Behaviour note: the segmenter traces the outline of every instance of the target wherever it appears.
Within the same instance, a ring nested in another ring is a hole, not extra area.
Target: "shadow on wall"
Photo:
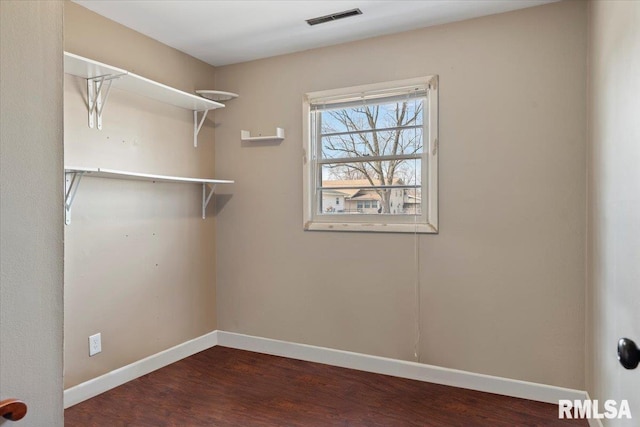
[[[215,214],[218,215],[224,208],[226,204],[230,201],[233,196],[233,194],[217,194],[217,192],[214,196],[215,200]]]

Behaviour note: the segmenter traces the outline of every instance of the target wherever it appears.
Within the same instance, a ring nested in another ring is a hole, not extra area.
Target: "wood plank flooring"
[[[533,426],[588,426],[586,420],[559,420],[557,406],[543,403],[358,371],[238,350],[217,346],[137,379],[65,410],[65,427],[168,426],[192,427],[211,426],[426,426],[463,427],[486,426],[496,427]]]

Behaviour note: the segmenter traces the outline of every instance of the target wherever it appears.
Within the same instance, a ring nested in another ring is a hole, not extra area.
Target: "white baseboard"
[[[67,408],[139,377],[176,362],[199,352],[217,345],[217,330],[175,346],[90,380],[65,390],[64,391],[64,408]]]
[[[481,374],[418,363],[308,345],[270,339],[222,331],[215,331],[171,348],[68,389],[64,391],[64,407],[67,408],[132,380],[199,352],[217,345],[295,359],[381,374],[445,385],[555,404],[561,399],[578,400],[588,399],[588,395],[583,391]],[[598,420],[589,420],[591,427],[602,427]]]
[[[590,418],[587,420],[589,424],[589,427],[604,427],[601,420],[599,419]]]
[[[590,418],[588,419],[589,427],[604,427],[602,422],[601,419]],[[586,400],[591,400],[591,398],[588,393],[589,392],[585,392],[586,396]]]
[[[228,332],[218,331],[218,345],[228,347],[290,358],[358,370],[462,388],[555,404],[561,399],[582,400],[586,399],[586,392],[584,391],[498,377],[418,363],[308,345],[263,338]]]

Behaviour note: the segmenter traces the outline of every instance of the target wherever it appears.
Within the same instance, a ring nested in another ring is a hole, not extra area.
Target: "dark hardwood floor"
[[[462,427],[485,426],[499,427],[530,426],[588,426],[586,420],[559,420],[557,406],[549,404],[375,374],[221,347],[214,347],[140,378],[65,410],[65,427],[109,426],[337,426],[433,426]]]

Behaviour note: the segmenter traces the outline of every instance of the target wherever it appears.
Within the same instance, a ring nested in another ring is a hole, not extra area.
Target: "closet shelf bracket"
[[[71,223],[71,208],[79,186],[81,179],[85,172],[79,171],[75,171],[71,172],[65,172],[65,224],[68,225]]]
[[[198,115],[199,111],[195,110],[193,111],[194,117],[194,147],[198,147],[198,135],[203,125],[206,118],[207,114],[210,110],[206,110],[202,111],[202,116],[200,120],[198,119]]]
[[[110,92],[112,81],[120,77],[120,75],[107,75],[88,79],[87,80],[87,97],[88,117],[89,127],[92,128],[97,127],[100,131],[102,128],[102,113]]]
[[[206,220],[206,209],[212,198],[218,184],[234,184],[233,180],[223,180],[204,178],[196,178],[180,176],[172,176],[151,174],[116,170],[99,168],[77,167],[65,167],[65,224],[70,225],[70,212],[80,181],[83,176],[99,178],[117,179],[124,180],[145,181],[155,183],[172,183],[197,184],[202,185],[202,218]]]
[[[207,183],[203,183],[202,186],[202,218],[206,220],[206,209],[212,197],[215,192],[216,184],[210,184],[210,189],[211,190],[207,191],[209,186]]]

